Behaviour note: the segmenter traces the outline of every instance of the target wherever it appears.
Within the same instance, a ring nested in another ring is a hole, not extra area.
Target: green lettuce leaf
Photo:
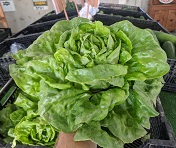
[[[76,134],[74,138],[75,141],[81,141],[90,140],[94,142],[99,144],[99,146],[107,148],[114,148],[118,146],[118,148],[123,148],[124,143],[121,141],[117,139],[113,136],[109,135],[106,131],[101,129],[100,123],[94,122],[93,122],[89,124],[84,124],[76,133]]]
[[[158,114],[153,108],[153,107],[148,105],[145,100],[139,96],[136,92],[130,92],[130,94],[126,102],[125,103],[114,107],[114,108],[102,122],[102,126],[105,127],[107,127],[114,136],[118,138],[125,143],[130,143],[134,141],[136,139],[143,137],[147,132],[144,128],[144,127],[149,128],[149,118],[152,116],[157,116]]]
[[[21,121],[17,124],[13,130],[13,132],[11,129],[11,135],[13,135],[15,139],[14,139],[13,143],[15,143],[16,140],[20,141],[24,144],[33,145],[45,145],[50,146],[54,144],[56,139],[57,134],[53,127],[52,127],[45,122],[45,121],[32,111],[28,111],[27,116],[24,116]]]
[[[21,93],[20,92],[15,102],[13,103],[22,108],[23,108],[24,111],[31,110],[31,109],[36,110],[37,110],[38,106],[37,108],[37,102],[34,102],[29,99],[24,95]]]
[[[85,91],[76,89],[69,89],[61,91],[57,91],[57,90],[49,87],[43,82],[41,90],[41,91],[45,91],[43,92],[39,102],[39,112],[41,116],[59,131],[70,132],[76,131],[83,123],[89,123],[93,120],[94,121],[100,121],[106,117],[109,111],[113,109],[115,105],[121,104],[124,103],[128,96],[128,85],[125,85],[125,87],[121,89],[119,88],[110,89],[106,91],[100,93],[94,94],[89,93]]]
[[[140,78],[138,74],[142,74],[141,80],[144,80],[148,78],[156,78],[162,76],[167,73],[169,69],[169,65],[167,63],[167,58],[165,53],[154,39],[151,34],[147,31],[142,29],[137,28],[127,21],[123,21],[114,24],[109,27],[113,29],[111,30],[114,30],[114,28],[118,28],[126,34],[126,35],[130,40],[132,44],[132,54],[131,52],[132,59],[126,64],[129,66],[129,70],[127,76],[129,73],[128,79],[131,80],[136,80]]]

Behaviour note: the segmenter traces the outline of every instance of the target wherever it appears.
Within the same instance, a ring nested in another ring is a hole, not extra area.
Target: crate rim
[[[39,33],[28,34],[23,36],[17,37],[12,37],[5,40],[3,41],[6,42],[11,40],[18,39],[28,37],[35,36],[36,35],[40,35],[44,32],[37,32]]]
[[[113,16],[105,14],[99,14],[99,13],[94,16],[95,21],[97,18],[100,19],[98,18],[105,19],[106,16],[107,18],[106,17],[107,21],[109,19],[113,20],[116,19],[123,19],[119,21],[127,20],[131,22],[131,23],[135,23],[139,22],[139,23],[143,22],[145,24],[150,23],[150,25],[158,25],[156,26],[160,27],[161,30],[166,33],[169,33],[167,30],[160,25],[159,25],[157,21],[147,20],[142,20],[134,18],[128,18],[116,16],[115,15]],[[139,26],[138,28],[140,28]]]
[[[130,16],[132,16],[131,13],[130,15],[131,10],[127,10],[119,9],[112,7],[113,8],[104,7],[100,7],[99,11],[103,10],[107,11],[107,10],[111,11],[109,10],[118,11],[116,12],[121,11],[125,13],[129,13],[129,17]],[[132,11],[132,12],[133,16],[134,14],[136,15],[140,15],[142,16],[147,20],[148,19],[152,21],[156,21],[146,13],[141,11]],[[105,12],[105,15],[109,15],[111,14],[106,14]],[[99,14],[98,12],[97,14]],[[123,15],[122,17],[124,17]]]

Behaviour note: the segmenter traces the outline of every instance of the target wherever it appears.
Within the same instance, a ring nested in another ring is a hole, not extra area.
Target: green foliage
[[[58,131],[69,133],[76,132],[75,141],[86,140],[91,140],[103,147],[108,148],[122,147],[126,143],[132,142],[146,134],[145,128],[150,128],[149,118],[158,115],[153,106],[155,104],[156,98],[161,89],[163,80],[161,77],[169,71],[169,67],[166,61],[167,59],[166,55],[148,31],[137,28],[127,21],[119,22],[107,27],[98,21],[93,23],[86,19],[80,18],[75,18],[70,21],[61,21],[57,23],[48,31],[42,34],[28,49],[19,52],[13,57],[17,60],[17,65],[10,65],[10,74],[20,89],[26,94],[18,97],[15,104],[22,108],[27,113],[14,128],[14,139],[26,144],[35,144],[48,145],[53,144],[53,139]],[[48,135],[47,139],[44,138]]]

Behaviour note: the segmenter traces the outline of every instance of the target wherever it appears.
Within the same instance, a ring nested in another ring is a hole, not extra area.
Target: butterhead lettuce
[[[136,27],[127,21],[118,22],[110,26],[104,26],[102,22],[96,21],[93,23],[86,19],[80,18],[75,18],[69,21],[64,20],[57,23],[48,31],[44,33],[31,45],[25,50],[19,51],[14,57],[17,64],[10,65],[10,74],[20,89],[33,98],[35,103],[29,102],[28,110],[37,103],[37,107],[35,111],[36,115],[35,119],[29,120],[26,116],[16,125],[15,129],[14,136],[18,137],[19,131],[28,126],[36,126],[36,121],[40,123],[42,128],[47,131],[47,127],[50,126],[50,139],[43,139],[37,138],[38,142],[32,144],[46,144],[53,141],[53,131],[69,133],[76,132],[74,139],[75,141],[90,140],[105,148],[110,148],[123,147],[124,144],[132,142],[137,139],[142,137],[147,133],[146,130],[150,128],[149,118],[154,117],[158,115],[154,108],[156,97],[160,91],[163,81],[162,76],[169,71],[166,54],[155,41],[152,35],[147,31]],[[33,139],[42,135],[36,129],[32,131]],[[18,138],[16,139],[26,144],[25,140],[31,145],[31,141]]]

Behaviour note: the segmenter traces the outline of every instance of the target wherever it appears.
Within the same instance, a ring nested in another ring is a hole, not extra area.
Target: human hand
[[[68,134],[64,133],[60,133],[58,139],[56,143],[55,148],[97,148],[97,145],[91,141],[90,140],[84,141],[74,141],[74,137],[75,133],[66,133]]]

